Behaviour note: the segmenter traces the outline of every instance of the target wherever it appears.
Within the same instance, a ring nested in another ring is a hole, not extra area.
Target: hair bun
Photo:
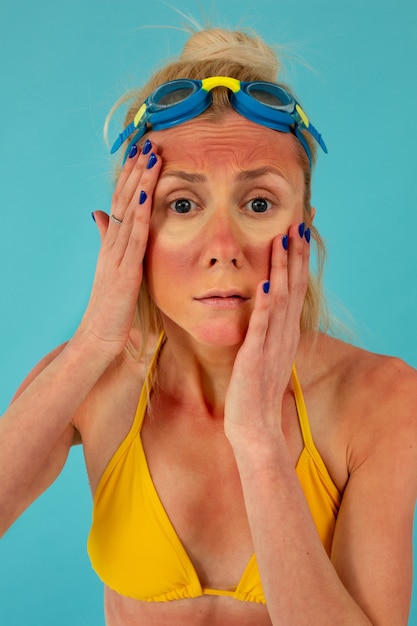
[[[186,63],[194,63],[224,59],[255,69],[257,73],[265,76],[264,80],[275,81],[279,70],[279,62],[272,49],[256,35],[250,35],[241,31],[233,31],[217,28],[214,28],[195,32],[187,41],[178,61]]]

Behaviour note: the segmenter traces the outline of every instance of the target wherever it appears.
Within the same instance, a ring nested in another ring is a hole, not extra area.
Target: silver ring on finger
[[[112,214],[111,214],[110,218],[115,224],[120,225],[122,224],[123,220],[121,220],[116,217]]]

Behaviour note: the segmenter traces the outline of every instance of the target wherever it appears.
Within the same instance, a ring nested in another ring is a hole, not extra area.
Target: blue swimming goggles
[[[124,162],[132,146],[150,129],[157,131],[172,127],[197,117],[210,106],[212,101],[211,90],[221,85],[231,91],[230,100],[233,107],[237,112],[249,120],[275,130],[294,133],[303,146],[311,165],[312,161],[311,153],[307,142],[301,131],[307,130],[327,154],[327,148],[320,134],[309,121],[307,116],[295,98],[281,87],[273,83],[256,81],[250,82],[243,82],[230,77],[216,76],[201,80],[181,79],[170,81],[158,87],[144,102],[129,125],[119,135],[112,147],[111,154],[115,153],[130,136],[135,133],[126,150]]]

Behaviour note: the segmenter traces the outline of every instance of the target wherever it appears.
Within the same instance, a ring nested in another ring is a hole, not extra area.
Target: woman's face
[[[145,267],[150,295],[161,313],[165,328],[188,334],[197,341],[211,346],[233,346],[241,344],[245,336],[257,286],[260,282],[269,279],[272,241],[278,235],[287,234],[290,225],[303,221],[304,176],[297,157],[295,137],[250,122],[234,111],[217,122],[199,118],[173,128],[153,133],[149,137],[157,145],[163,164],[155,192]]]

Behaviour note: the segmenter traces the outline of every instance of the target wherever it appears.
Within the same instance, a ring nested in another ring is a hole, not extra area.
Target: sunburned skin
[[[152,483],[204,589],[224,591],[236,585],[254,552],[266,605],[222,595],[208,595],[166,602],[149,602],[128,597],[121,580],[119,592],[105,587],[106,626],[311,626],[406,626],[412,585],[412,525],[417,487],[416,372],[401,361],[367,352],[322,333],[312,336],[299,330],[309,274],[309,216],[303,213],[304,180],[295,137],[258,126],[233,112],[213,122],[201,117],[176,127],[151,134],[147,154],[139,151],[126,161],[117,183],[110,211],[118,222],[102,211],[94,211],[102,242],[89,304],[71,340],[44,358],[22,384],[0,423],[0,535],[56,479],[65,462],[71,442],[81,440],[93,497],[109,463],[129,434],[157,337],[150,336],[146,358],[136,358],[126,343],[139,348],[143,340],[140,329],[132,326],[143,276],[162,317],[166,337],[157,361],[157,380],[145,406],[140,437]],[[307,410],[309,427],[318,454],[342,500],[330,539],[330,556],[324,549],[295,469],[305,449],[291,374],[294,362]],[[141,598],[141,579],[147,576],[146,562],[137,562],[136,597]],[[112,574],[124,575],[127,569],[117,565]],[[122,495],[111,491],[110,504]],[[102,540],[118,540],[104,531]]]
[[[149,136],[157,143],[163,164],[155,192],[146,258],[147,282],[152,296],[164,318],[183,328],[198,341],[234,345],[241,343],[247,328],[258,283],[269,279],[272,241],[277,235],[286,235],[290,225],[303,220],[303,173],[297,159],[295,140],[292,136],[259,126],[231,112],[224,120],[214,123],[203,118]]]

